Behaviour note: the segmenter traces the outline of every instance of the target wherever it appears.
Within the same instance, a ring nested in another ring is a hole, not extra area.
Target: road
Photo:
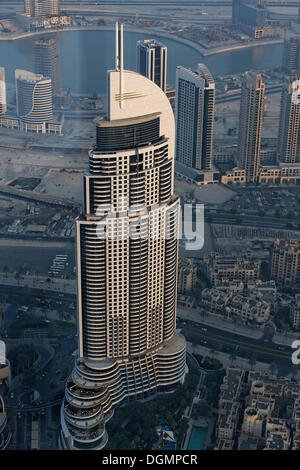
[[[228,331],[207,325],[206,323],[202,323],[200,319],[196,321],[178,318],[177,321],[177,326],[181,328],[187,339],[196,344],[198,344],[210,350],[220,350],[228,354],[237,356],[248,359],[253,358],[256,360],[270,364],[275,363],[281,375],[285,375],[291,372],[292,368],[291,355],[293,350],[288,346],[279,346],[273,343],[269,337],[258,339],[247,337]]]

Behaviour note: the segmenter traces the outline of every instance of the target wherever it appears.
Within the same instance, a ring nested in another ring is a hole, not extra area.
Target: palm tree
[[[252,368],[256,365],[256,361],[255,357],[251,356],[253,357],[250,357],[248,361],[251,368],[252,371]]]
[[[269,370],[272,375],[274,375],[276,373],[277,369],[277,366],[274,362],[269,365]]]

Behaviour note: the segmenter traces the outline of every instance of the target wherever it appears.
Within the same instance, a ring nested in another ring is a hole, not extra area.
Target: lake
[[[196,67],[199,62],[204,62],[214,76],[240,73],[250,69],[261,70],[280,66],[283,44],[267,45],[226,52],[204,57],[198,52],[189,46],[168,38],[161,38],[152,34],[146,34],[124,31],[124,64],[127,69],[136,70],[136,44],[138,40],[156,37],[162,41],[168,48],[168,83],[174,86],[176,65],[182,65],[188,67]],[[62,83],[64,87],[70,87],[73,93],[106,93],[106,71],[114,66],[114,32],[105,30],[88,31],[82,30],[80,31],[61,31],[61,63]],[[11,41],[0,41],[0,65],[6,68],[7,81],[14,82],[14,69],[21,68],[34,71],[34,63],[33,46],[38,36]]]

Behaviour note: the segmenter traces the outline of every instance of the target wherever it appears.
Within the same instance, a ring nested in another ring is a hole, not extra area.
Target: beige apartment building
[[[300,242],[297,240],[281,241],[283,240],[276,240],[270,248],[270,278],[279,284],[294,285],[299,285],[300,281]]]

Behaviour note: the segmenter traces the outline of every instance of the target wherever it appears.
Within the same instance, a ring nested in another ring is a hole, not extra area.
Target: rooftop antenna
[[[116,22],[116,27],[115,48],[115,69],[120,72],[119,89],[119,98],[120,106],[122,109],[123,105],[123,69],[124,71],[123,64],[123,24],[118,22]]]

